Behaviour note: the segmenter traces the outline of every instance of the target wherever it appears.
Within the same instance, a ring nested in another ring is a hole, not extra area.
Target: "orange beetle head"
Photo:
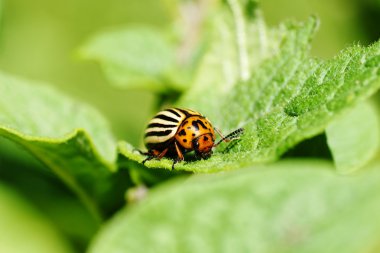
[[[212,133],[209,133],[201,135],[193,140],[193,145],[196,155],[200,156],[201,158],[205,159],[209,158],[212,154],[212,149],[214,145],[214,136]]]

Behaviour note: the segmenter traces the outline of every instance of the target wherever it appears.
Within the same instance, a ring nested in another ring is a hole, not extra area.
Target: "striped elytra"
[[[174,168],[175,163],[184,160],[184,154],[191,151],[195,151],[195,155],[196,157],[205,159],[211,156],[213,147],[215,147],[215,135],[214,128],[209,120],[198,112],[188,109],[172,108],[168,108],[157,113],[149,122],[145,134],[144,142],[149,151],[144,154],[149,156],[143,161],[143,163],[154,158],[159,159],[166,157],[173,158],[174,162],[172,168]],[[222,141],[229,141],[238,137],[236,134],[231,138],[224,138],[218,130],[217,132],[221,135],[222,139],[218,144]],[[241,128],[239,134],[243,131]]]
[[[170,139],[174,137],[181,123],[186,117],[187,110],[181,110],[174,108],[171,108],[158,112],[149,123],[145,132],[145,143],[147,146],[151,144],[163,143]]]

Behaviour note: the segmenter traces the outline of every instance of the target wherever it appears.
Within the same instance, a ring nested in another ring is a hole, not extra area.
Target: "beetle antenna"
[[[229,142],[236,139],[239,139],[240,135],[243,134],[244,130],[244,128],[238,128],[238,129],[232,132],[225,136],[215,144],[214,143],[214,147],[218,146],[221,142]]]

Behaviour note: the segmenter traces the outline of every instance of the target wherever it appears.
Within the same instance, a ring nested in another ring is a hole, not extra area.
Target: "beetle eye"
[[[197,137],[196,139],[193,140],[193,148],[196,150],[198,150],[199,146],[199,142]]]

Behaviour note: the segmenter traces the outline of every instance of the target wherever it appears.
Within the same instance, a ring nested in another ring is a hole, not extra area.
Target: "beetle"
[[[212,149],[217,146],[222,142],[228,142],[239,137],[243,133],[244,129],[240,128],[232,132],[224,137],[220,131],[212,126],[211,122],[204,116],[198,112],[188,109],[172,108],[168,108],[157,113],[149,122],[145,132],[144,143],[149,152],[140,152],[148,157],[141,163],[144,163],[152,159],[159,159],[166,157],[174,159],[172,166],[173,170],[176,163],[184,160],[184,154],[188,152],[194,151],[196,159],[208,159],[212,154]],[[221,138],[220,142],[215,143],[215,131],[219,134]]]

